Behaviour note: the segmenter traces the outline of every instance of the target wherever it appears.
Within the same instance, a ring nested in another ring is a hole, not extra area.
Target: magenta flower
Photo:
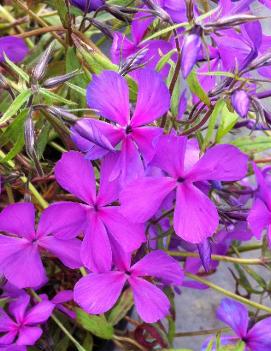
[[[127,83],[124,78],[115,72],[105,71],[98,76],[94,76],[92,81],[87,88],[87,99],[89,107],[98,110],[101,115],[114,123],[113,125],[105,122],[92,119],[83,119],[76,123],[72,130],[72,139],[81,151],[85,152],[88,159],[94,159],[113,152],[104,140],[105,137],[111,145],[119,150],[116,155],[115,166],[110,175],[111,179],[117,178],[120,174],[122,182],[127,182],[139,175],[143,175],[144,171],[144,165],[141,158],[142,155],[145,164],[149,163],[154,154],[156,143],[164,131],[160,128],[146,125],[153,122],[167,112],[170,105],[170,95],[168,90],[160,75],[153,71],[145,69],[139,71],[137,75],[138,81],[138,96],[136,106],[131,118],[130,119],[129,92]],[[104,139],[97,138],[98,130]],[[96,132],[94,136],[93,128]]]
[[[250,227],[253,233],[257,239],[260,239],[264,229],[267,229],[269,244],[270,246],[271,240],[271,191],[270,186],[265,179],[262,173],[257,166],[253,164],[254,173],[255,173],[258,185],[258,191],[252,207],[249,213],[247,220]]]
[[[240,303],[227,298],[224,298],[221,302],[220,306],[217,310],[217,318],[221,321],[228,325],[235,332],[236,336],[227,336],[221,337],[222,345],[232,344],[236,344],[240,339],[244,342],[246,346],[245,350],[256,351],[270,351],[271,347],[271,318],[266,318],[251,326],[249,319],[248,312],[245,306]],[[206,351],[206,344],[208,344],[208,340],[204,344],[202,351]],[[215,348],[211,349],[215,351]]]
[[[65,228],[68,232],[72,232],[77,229],[73,223],[74,219],[69,217],[63,218],[60,214],[56,212],[53,205],[44,211],[41,216],[37,229],[35,231],[35,210],[32,203],[18,203],[7,206],[0,214],[0,232],[4,232],[5,235],[0,234],[0,270],[10,283],[20,288],[33,287],[38,287],[46,282],[46,274],[41,259],[41,250],[48,251],[60,259],[68,268],[79,268],[81,264],[79,257],[81,242],[77,239],[62,240],[62,229]],[[59,228],[61,221],[63,225]],[[58,234],[58,238],[53,235]]]
[[[4,54],[12,61],[16,63],[21,61],[25,58],[29,51],[28,48],[23,39],[13,36],[6,36],[1,38],[0,39],[0,62],[4,62]]]
[[[148,323],[153,323],[165,317],[169,313],[170,303],[166,295],[158,288],[153,284],[142,278],[147,277],[155,277],[167,284],[174,284],[178,285],[182,284],[183,278],[183,272],[178,262],[166,254],[162,251],[153,251],[142,259],[132,266],[128,263],[122,265],[119,270],[102,273],[93,273],[80,279],[75,286],[74,293],[74,299],[84,310],[91,314],[98,314],[103,313],[111,309],[119,297],[124,286],[127,280],[133,291],[135,305],[138,313],[142,320]]]
[[[45,323],[52,313],[54,306],[50,301],[44,301],[40,302],[33,307],[29,306],[30,299],[29,295],[26,294],[19,297],[14,301],[9,304],[9,315],[0,307],[0,332],[4,334],[0,338],[0,344],[7,348],[7,350],[25,350],[24,348],[20,348],[20,346],[29,345],[34,345],[36,341],[42,336],[42,330],[38,324]],[[13,343],[13,348],[9,348],[9,344],[11,347]],[[15,348],[16,344],[17,348]]]
[[[162,137],[157,145],[157,151],[151,163],[154,166],[159,167],[168,175],[159,177],[141,177],[131,182],[120,194],[121,207],[123,215],[135,222],[144,222],[151,218],[157,212],[165,198],[174,190],[176,190],[176,201],[174,213],[173,223],[176,234],[188,242],[199,243],[214,233],[219,223],[219,219],[216,207],[210,199],[198,188],[197,183],[203,181],[215,180],[234,181],[242,179],[247,174],[247,156],[231,145],[217,145],[211,148],[199,159],[199,150],[193,141],[188,141],[186,137],[168,135]]]
[[[151,40],[141,44],[149,26],[154,19],[154,16],[146,16],[146,12],[138,12],[134,17],[131,26],[131,39],[128,39],[123,33],[117,32],[114,33],[114,37],[111,49],[111,57],[113,62],[117,64],[121,64],[136,56],[136,65],[144,64],[147,68],[155,69],[156,66],[162,55],[166,54],[168,52],[173,49],[172,44],[164,40]],[[163,76],[167,75],[170,67],[169,65],[165,65],[161,72]],[[133,73],[137,76],[137,70]]]
[[[100,188],[96,196],[96,183],[94,174],[94,170],[90,161],[85,159],[81,153],[72,151],[63,154],[61,160],[57,162],[55,169],[55,174],[57,182],[65,189],[81,200],[83,204],[68,202],[66,204],[66,217],[71,216],[75,218],[80,210],[84,212],[84,217],[80,220],[84,225],[84,238],[81,250],[81,258],[85,266],[94,271],[106,271],[111,270],[113,250],[116,245],[125,252],[130,252],[138,248],[145,240],[144,229],[144,225],[139,224],[133,225],[119,213],[119,206],[110,206],[110,204],[118,199],[118,192],[119,188],[117,180],[110,182],[109,174],[114,165],[109,158],[102,163],[100,178]],[[78,235],[75,232],[63,234],[67,239]],[[62,206],[62,202],[54,205],[57,207]]]

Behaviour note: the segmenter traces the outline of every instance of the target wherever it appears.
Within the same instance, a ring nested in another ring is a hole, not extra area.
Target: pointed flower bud
[[[33,154],[35,153],[34,145],[35,147],[35,135],[33,122],[32,117],[32,110],[25,121],[24,128],[25,146],[26,151],[27,155],[31,158],[33,158]]]
[[[42,106],[45,110],[54,116],[58,118],[61,118],[66,120],[70,122],[75,122],[79,119],[77,117],[68,111],[62,108],[53,106]]]
[[[64,75],[54,76],[56,77],[50,78],[44,81],[43,86],[43,87],[48,89],[57,87],[58,86],[73,78],[77,75],[78,75],[78,70],[77,70],[70,72]]]
[[[234,109],[242,118],[246,117],[247,114],[249,109],[250,101],[248,94],[243,90],[235,90],[231,96],[231,102]]]
[[[54,44],[55,43],[51,43],[47,49],[45,51],[40,57],[36,65],[33,70],[32,75],[32,79],[35,81],[40,81],[43,77],[45,73],[46,69],[50,59]]]
[[[201,34],[201,28],[199,27],[195,27],[189,34],[184,37],[184,40],[182,48],[181,67],[182,72],[184,78],[188,78],[187,77],[193,68],[196,62],[202,46],[200,34]]]

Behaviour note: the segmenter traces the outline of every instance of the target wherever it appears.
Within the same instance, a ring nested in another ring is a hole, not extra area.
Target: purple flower
[[[11,344],[17,345],[17,349],[15,347],[7,350],[22,350],[18,346],[30,345],[34,345],[37,340],[39,339],[42,334],[42,330],[38,324],[45,323],[52,313],[54,306],[50,301],[44,301],[40,302],[33,307],[29,306],[30,299],[29,295],[26,294],[19,297],[14,301],[9,304],[9,315],[0,307],[0,332],[4,334],[0,338],[0,345],[7,346]]]
[[[41,259],[41,250],[47,251],[58,257],[68,268],[79,268],[81,264],[79,257],[81,242],[77,239],[62,240],[62,232],[59,228],[60,223],[62,230],[72,233],[78,229],[74,224],[74,219],[70,217],[61,217],[61,213],[56,212],[54,205],[51,206],[42,213],[37,229],[35,231],[35,210],[32,203],[18,203],[7,206],[0,214],[0,232],[6,233],[6,235],[0,234],[0,269],[9,282],[19,288],[32,287],[38,287],[46,282],[46,274]],[[58,234],[58,238],[53,235]]]
[[[127,280],[133,291],[135,305],[138,313],[142,320],[148,323],[153,323],[169,314],[170,303],[166,295],[158,288],[153,284],[142,278],[147,277],[155,277],[167,284],[174,284],[178,285],[182,284],[183,278],[183,272],[178,262],[160,250],[152,252],[132,266],[127,262],[122,265],[119,270],[102,273],[92,273],[85,277],[81,278],[75,286],[74,293],[74,299],[84,310],[91,314],[98,314],[103,313],[111,309],[119,297],[124,286]]]
[[[86,158],[91,159],[98,158],[110,152],[107,147],[101,147],[97,141],[93,137],[93,124],[96,124],[96,130],[100,132],[111,144],[119,150],[116,154],[115,166],[110,175],[112,180],[120,175],[122,183],[126,183],[131,180],[144,173],[144,165],[141,159],[142,155],[145,164],[149,163],[153,156],[155,151],[155,145],[158,140],[158,137],[162,135],[163,129],[147,125],[166,113],[170,105],[170,95],[168,90],[160,75],[153,71],[146,69],[138,71],[138,94],[136,106],[131,118],[130,117],[129,92],[126,80],[116,72],[106,71],[99,75],[94,77],[87,89],[87,99],[89,107],[98,110],[101,115],[114,123],[113,125],[105,122],[92,119],[83,119],[76,123],[72,130],[72,139],[80,150],[86,153]]]
[[[266,318],[258,322],[251,327],[249,320],[248,312],[245,306],[240,303],[227,298],[224,298],[221,302],[220,306],[217,310],[217,318],[232,328],[236,336],[226,336],[221,338],[222,344],[230,344],[235,343],[239,340],[242,340],[246,346],[246,350],[257,351],[270,351],[271,347],[271,318]],[[206,350],[206,341],[205,344],[202,350]]]
[[[258,190],[252,207],[249,213],[247,220],[250,227],[254,235],[259,239],[261,238],[262,232],[266,228],[268,233],[269,246],[271,242],[271,191],[270,186],[265,179],[262,173],[257,166],[253,164],[254,173],[255,173],[258,185]]]
[[[0,62],[4,62],[4,54],[12,61],[16,63],[21,61],[25,58],[29,51],[28,48],[23,39],[13,36],[6,36],[1,38],[0,39]]]
[[[242,118],[246,117],[249,109],[250,101],[248,94],[243,90],[235,90],[231,96],[231,99],[232,105],[235,110]]]
[[[161,57],[161,54],[165,54],[173,48],[171,44],[164,40],[151,40],[141,44],[141,43],[148,28],[154,19],[154,16],[146,16],[146,13],[138,11],[134,18],[131,25],[131,40],[129,39],[123,34],[119,32],[115,32],[111,50],[111,57],[113,62],[117,64],[123,64],[124,62],[133,61],[133,66],[137,66],[143,64],[148,68],[155,69],[158,62]],[[163,76],[167,75],[170,67],[167,63],[164,67],[161,72]],[[131,75],[137,77],[137,69],[135,72],[131,72]]]
[[[144,222],[153,216],[157,212],[166,196],[176,189],[176,201],[174,213],[173,223],[176,234],[188,242],[199,243],[214,233],[219,223],[219,219],[216,207],[210,199],[198,188],[197,183],[210,180],[229,181],[234,181],[242,179],[246,175],[247,169],[247,156],[231,145],[217,145],[211,148],[199,159],[199,150],[194,141],[188,141],[186,137],[181,137],[170,135],[160,137],[160,140],[157,145],[157,151],[151,163],[154,166],[161,168],[168,175],[160,177],[141,177],[131,182],[120,194],[121,207],[123,215],[135,222]]]
[[[94,271],[100,271],[104,272],[111,269],[113,252],[115,247],[117,251],[122,250],[126,252],[130,252],[136,249],[145,241],[144,225],[139,224],[133,225],[119,213],[119,206],[110,206],[110,204],[118,199],[119,184],[116,180],[112,182],[109,177],[114,164],[108,157],[102,164],[100,178],[100,188],[96,196],[96,183],[94,174],[94,170],[90,161],[85,159],[81,153],[72,151],[63,154],[61,160],[57,162],[55,169],[55,174],[57,182],[65,189],[81,200],[83,204],[68,202],[65,203],[62,214],[64,218],[71,217],[76,218],[78,212],[80,216],[78,220],[83,226],[84,234],[84,238],[81,249],[81,258],[85,266]],[[67,239],[76,236],[78,232],[66,233],[63,227],[63,236]],[[63,203],[57,203],[55,205],[59,215]],[[83,210],[83,216],[80,215]]]
[[[103,6],[105,1],[103,0],[70,0],[71,4],[79,8],[83,11],[90,12],[94,10],[96,10],[100,7]]]

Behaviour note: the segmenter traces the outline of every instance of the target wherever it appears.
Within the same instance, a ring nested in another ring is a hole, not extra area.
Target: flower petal
[[[25,324],[29,325],[42,323],[46,321],[51,315],[55,306],[52,302],[48,301],[41,301],[31,309],[29,311],[26,315],[25,318]]]
[[[0,337],[0,345],[8,345],[7,347],[3,346],[0,349],[2,351],[9,351],[9,344],[11,344],[14,340],[17,334],[17,331],[11,331],[1,336]],[[14,351],[18,351],[20,350],[14,349]]]
[[[257,323],[249,330],[246,338],[247,340],[246,344],[248,348],[249,348],[254,351],[270,351],[271,349],[271,319],[270,317],[262,320]]]
[[[216,207],[208,197],[197,188],[191,184],[183,183],[177,187],[176,204],[174,214],[174,228],[178,236],[187,241],[195,244],[201,242],[214,233],[219,223],[218,215]]]
[[[97,204],[100,206],[104,206],[109,204],[118,199],[120,188],[119,180],[116,178],[113,180],[111,180],[111,174],[115,166],[116,160],[116,159],[115,155],[109,154],[103,159],[103,160],[101,164],[100,173],[100,186],[99,191],[97,197]]]
[[[123,215],[133,222],[144,223],[153,216],[157,212],[166,196],[176,187],[176,182],[174,179],[167,177],[143,177],[135,180],[128,185],[120,194],[121,209],[120,210]]]
[[[139,315],[144,322],[149,323],[154,323],[161,319],[165,318],[169,313],[170,303],[166,295],[158,288],[156,286],[141,278],[131,276],[128,280],[131,286],[133,292],[136,309]]]
[[[87,312],[93,314],[100,314],[105,312],[111,309],[116,302],[121,293],[125,283],[126,278],[124,273],[114,271],[116,272],[96,273],[92,273],[87,276],[80,279],[76,284],[74,290],[74,300]]]
[[[76,196],[83,201],[89,204],[94,202],[96,197],[96,185],[93,167],[90,161],[86,160],[82,154],[78,152],[74,151],[70,151],[63,154],[61,158],[57,163],[55,167],[55,176],[57,181],[62,188]]]
[[[130,222],[124,217],[119,212],[119,207],[115,206],[116,207],[105,207],[99,211],[99,215],[102,220],[108,231],[115,239],[118,243],[123,249],[124,251],[129,252],[133,251],[139,248],[142,243],[146,240],[144,232],[145,226],[141,224],[134,224]]]
[[[17,251],[7,256],[5,260],[1,262],[1,270],[9,282],[19,288],[31,288],[38,287],[46,282],[47,278],[46,277],[45,270],[42,264],[39,253],[37,245],[32,244],[23,240],[24,239],[20,239],[16,241]],[[10,250],[10,245],[15,245],[15,238],[7,238],[11,240],[4,242],[7,251]],[[3,238],[1,238],[1,245],[3,242]]]
[[[159,168],[168,173],[171,177],[177,178],[184,175],[184,162],[187,142],[187,138],[178,136],[170,135],[165,135],[160,138],[156,146],[156,152],[154,157],[150,164]]]
[[[100,75],[95,75],[90,83],[87,88],[87,102],[89,107],[97,110],[101,116],[106,118],[123,126],[127,124],[129,120],[130,115],[129,102],[129,93],[128,86],[125,79],[119,74],[115,72],[111,71],[103,71]],[[111,98],[104,98],[109,97]]]
[[[0,38],[0,62],[4,62],[5,61],[4,57],[4,53],[10,60],[16,63],[21,61],[25,58],[29,51],[29,50],[26,44],[22,38],[20,38],[13,36],[4,36]]]
[[[91,270],[95,272],[105,272],[111,270],[112,260],[112,252],[110,243],[106,229],[100,218],[96,215],[91,215],[85,234],[82,244],[81,251],[81,259],[84,265]]]
[[[138,150],[134,142],[129,138],[123,139],[120,155],[118,167],[120,168],[120,175],[121,173],[120,180],[122,186],[123,186],[131,181],[136,178],[144,175],[144,169],[142,161]]]
[[[0,231],[18,235],[19,236],[23,236],[29,239],[35,237],[35,209],[33,203],[17,203],[6,206],[0,214]]]
[[[139,261],[131,267],[130,272],[135,276],[149,276],[156,277],[162,280],[167,283],[171,284],[178,284],[178,285],[182,284],[183,279],[184,275],[183,271],[179,263],[174,259],[161,250],[157,250],[150,253],[145,256]]]
[[[216,312],[217,317],[218,319],[231,327],[237,335],[238,337],[242,338],[247,335],[248,324],[249,320],[248,316],[248,312],[245,306],[240,303],[235,301],[228,298],[223,298],[221,303]]]
[[[22,326],[20,329],[18,338],[16,342],[17,345],[34,345],[36,341],[40,338],[43,332],[41,328],[37,327],[34,327]]]
[[[81,247],[82,242],[77,239],[62,240],[57,238],[53,236],[47,236],[39,239],[39,245],[47,250],[52,253],[61,260],[63,264],[72,269],[81,268],[82,264],[80,257],[80,253]]]
[[[74,142],[79,149],[80,150],[86,153],[86,159],[92,160],[103,157],[105,155],[109,152],[114,152],[113,146],[117,145],[120,141],[123,134],[123,130],[103,121],[98,120],[91,118],[81,118],[71,129],[71,137]]]
[[[159,139],[163,133],[163,129],[158,127],[141,127],[139,128],[134,128],[132,133],[132,137],[134,141],[137,145],[141,154],[146,162],[147,163],[149,163],[152,159],[155,153],[155,147]]]
[[[195,165],[188,174],[187,177],[194,182],[197,181],[210,180],[233,181],[241,179],[246,176],[247,172],[248,157],[243,153],[239,149],[232,145],[224,145],[220,144],[213,147],[207,150],[203,156]]]
[[[59,238],[64,239],[68,239],[73,238],[82,232],[85,226],[86,218],[86,212],[84,208],[79,203],[67,202],[59,202],[51,205],[43,211],[39,223],[37,231],[38,236],[42,236],[52,234]]]
[[[4,310],[1,306],[0,309],[0,333],[7,332],[13,329],[16,324],[15,323]]]
[[[255,200],[247,218],[248,223],[253,233],[256,237],[257,239],[261,239],[263,229],[264,229],[269,225],[271,224],[271,213],[263,201],[259,198]]]
[[[134,113],[131,122],[132,127],[141,126],[152,122],[156,119],[160,117],[167,112],[170,106],[170,95],[167,87],[162,78],[160,74],[152,70],[147,69],[143,69],[137,72],[138,90],[138,94],[137,101]]]
[[[30,297],[28,294],[24,294],[24,295],[19,296],[16,300],[11,302],[9,305],[9,313],[14,316],[16,320],[18,323],[22,323],[24,319],[25,313],[30,301]]]

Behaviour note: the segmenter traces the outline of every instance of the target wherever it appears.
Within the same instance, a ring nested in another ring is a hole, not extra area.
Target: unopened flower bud
[[[54,43],[51,43],[47,49],[45,51],[40,57],[37,63],[32,72],[32,78],[35,82],[40,81],[43,77],[45,73],[46,69],[50,59],[51,54],[53,49]]]
[[[53,106],[43,106],[44,109],[55,117],[64,119],[70,122],[75,122],[79,119],[77,117],[68,111],[62,108]]]
[[[234,109],[242,118],[246,117],[249,109],[250,101],[248,94],[243,90],[235,90],[231,96],[231,102]]]
[[[202,46],[200,34],[201,34],[201,27],[197,27],[184,37],[184,40],[182,48],[181,66],[182,74],[183,72],[183,77],[186,78],[189,74],[193,68],[196,62]]]
[[[30,112],[26,120],[25,121],[24,128],[25,146],[26,152],[29,157],[32,158],[34,153],[35,137],[34,127],[32,117],[32,112]]]
[[[43,86],[43,87],[48,89],[57,87],[58,86],[73,78],[77,75],[78,75],[78,70],[72,72],[70,72],[64,75],[60,75],[52,78],[50,78],[44,81]]]

